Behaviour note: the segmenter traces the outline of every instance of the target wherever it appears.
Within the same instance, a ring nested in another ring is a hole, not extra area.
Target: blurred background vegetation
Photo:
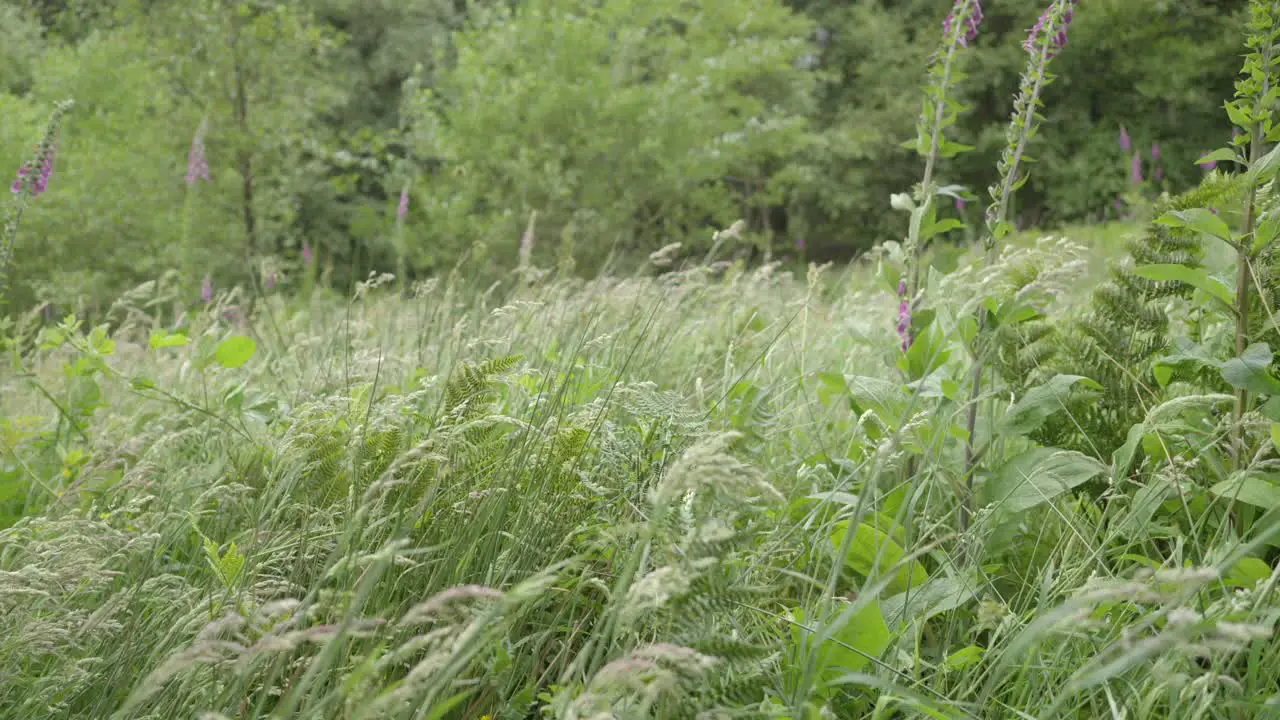
[[[304,244],[333,284],[348,285],[375,271],[403,271],[416,278],[444,271],[482,240],[495,275],[516,262],[519,240],[536,211],[535,265],[570,256],[583,273],[682,241],[687,250],[707,249],[712,230],[744,217],[749,231],[737,252],[795,260],[845,259],[902,234],[905,214],[886,212],[890,192],[906,191],[919,176],[918,162],[901,145],[913,138],[927,56],[936,47],[949,0],[526,0],[0,0],[0,167],[15,173],[39,137],[54,101],[72,97],[78,104],[61,135],[51,189],[30,207],[17,248],[11,311],[40,306],[94,313],[139,282],[173,269],[194,298],[206,274],[220,287],[276,272],[285,284],[298,281]],[[1199,180],[1198,153],[1221,145],[1230,129],[1220,99],[1231,95],[1242,40],[1245,0],[1091,0],[1080,14],[1045,100],[1045,136],[1031,151],[1039,162],[1015,214],[1026,227],[1097,221],[1132,212],[1131,155],[1140,152],[1145,194],[1185,189]],[[983,29],[967,67],[967,105],[956,139],[979,149],[943,166],[942,179],[982,192],[992,177],[1024,55],[1019,46],[1040,10],[1040,0],[988,2]],[[203,122],[211,183],[185,184],[188,149]],[[407,187],[410,203],[404,222],[397,222],[398,199]],[[984,202],[958,211],[977,222]],[[1134,145],[1127,152],[1118,139],[1123,126]]]

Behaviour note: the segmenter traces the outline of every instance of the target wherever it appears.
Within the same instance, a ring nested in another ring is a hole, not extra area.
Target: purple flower
[[[896,329],[901,341],[901,350],[904,352],[908,351],[912,343],[911,330],[911,322],[912,318],[910,304],[907,297],[907,283],[901,279],[898,288],[898,294],[900,301]]]
[[[958,211],[963,213],[965,210],[967,205],[965,200],[957,197],[954,202],[955,209]]]
[[[1127,132],[1126,128],[1122,125],[1120,129],[1119,140],[1120,149],[1126,153],[1131,151],[1132,147],[1132,142],[1131,138]]]
[[[313,254],[310,245],[304,240],[302,247],[302,257],[304,265],[309,266],[312,264],[313,258]]]
[[[202,121],[193,138],[188,157],[188,169],[185,182],[190,186],[200,181],[210,182],[211,178],[205,154],[204,137],[207,127],[207,121]]]
[[[1131,164],[1130,175],[1130,182],[1134,185],[1141,185],[1144,181],[1142,165],[1142,156],[1138,153],[1134,153]]]
[[[1216,160],[1209,160],[1200,164],[1199,167],[1204,171],[1208,172],[1216,168],[1217,164]]]
[[[47,152],[43,153],[43,161],[39,172],[32,182],[32,190],[31,197],[34,198],[46,192],[53,172],[54,157],[56,153],[56,146],[50,146]],[[25,163],[18,171],[16,180],[11,187],[11,191],[15,194],[21,193],[26,179],[30,172],[30,163]]]
[[[1114,206],[1117,211],[1122,211],[1124,207],[1124,202],[1121,197],[1116,197],[1113,203]]]
[[[803,236],[801,236],[796,238],[795,244],[797,249],[801,252],[804,252],[806,247],[806,242]]]
[[[964,21],[966,28],[957,40],[959,46],[966,47],[975,40],[978,34],[978,28],[983,18],[982,8],[979,0],[973,0],[972,8]],[[965,0],[956,0],[955,5],[944,21],[944,35],[950,36],[957,12],[962,10]]]
[[[1160,159],[1161,153],[1158,143],[1153,143],[1151,147],[1150,155],[1153,163],[1158,163]]]
[[[397,213],[397,218],[401,221],[403,221],[407,215],[409,208],[409,197],[407,188],[401,191]]]
[[[1067,45],[1067,30],[1073,18],[1074,7],[1079,0],[1072,0],[1072,6],[1067,9],[1061,17],[1060,24],[1048,45],[1046,58],[1051,59]],[[1032,28],[1023,44],[1024,51],[1035,56],[1038,51],[1037,45],[1046,29],[1053,19],[1054,3],[1051,4],[1038,19],[1037,23]]]
[[[207,304],[211,302],[213,298],[214,290],[212,281],[209,275],[206,275],[203,280],[201,286],[201,298],[204,303]]]
[[[267,274],[266,281],[266,290],[272,290],[276,287],[278,279],[276,272],[273,271]]]
[[[1154,171],[1153,174],[1155,182],[1159,183],[1163,181],[1164,174],[1163,167],[1157,166]]]

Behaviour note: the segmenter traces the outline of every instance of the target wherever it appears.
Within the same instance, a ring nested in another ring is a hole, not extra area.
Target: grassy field
[[[226,308],[244,301],[231,294],[180,320],[164,283],[146,286],[116,304],[111,333],[45,327],[42,348],[0,379],[0,717],[21,718],[991,717],[1261,717],[1275,712],[1280,653],[1269,632],[1280,609],[1275,571],[1216,526],[1194,521],[1193,535],[1174,533],[1138,487],[1164,477],[1156,466],[1052,496],[988,503],[962,532],[957,515],[963,442],[937,429],[966,410],[945,384],[904,386],[894,328],[897,300],[871,261],[796,277],[775,267],[718,274],[699,266],[586,281],[551,278],[482,292],[466,287],[465,271],[419,286],[411,297],[373,281],[354,296],[269,297],[248,324]],[[1042,313],[1063,318],[1079,313],[1136,226],[1114,226],[1018,239],[990,269],[959,255],[955,271],[928,280],[938,306],[962,315],[980,294],[1033,274],[1042,281]],[[1164,467],[1194,483],[1194,463],[1177,457]],[[1015,457],[1032,443],[1012,436],[999,453]]]

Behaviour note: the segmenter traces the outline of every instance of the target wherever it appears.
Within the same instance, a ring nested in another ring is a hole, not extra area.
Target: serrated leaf
[[[256,343],[250,338],[243,336],[234,336],[222,342],[215,351],[215,360],[225,368],[231,369],[238,368],[246,364],[256,353]]]

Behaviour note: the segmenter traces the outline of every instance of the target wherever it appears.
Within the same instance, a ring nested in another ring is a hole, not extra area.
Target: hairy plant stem
[[[926,163],[920,186],[920,194],[918,200],[922,205],[921,213],[926,211],[927,205],[933,201],[932,182],[940,152],[939,146],[946,107],[945,99],[946,91],[950,84],[955,57],[959,46],[958,34],[964,31],[958,21],[952,32],[958,35],[948,45],[946,58],[943,65],[943,76],[938,88],[938,96],[935,100],[935,109],[931,131],[929,152],[926,158]],[[921,251],[918,224],[912,222],[909,242],[911,253],[911,279],[909,285],[909,295],[913,297],[918,294],[920,277],[920,259]]]
[[[1248,343],[1249,325],[1249,291],[1252,280],[1251,266],[1250,239],[1254,231],[1256,207],[1257,182],[1250,184],[1245,206],[1241,237],[1237,246],[1236,291],[1235,307],[1236,311],[1235,350],[1237,358],[1243,354]],[[1231,453],[1233,466],[1238,470],[1244,459],[1243,417],[1248,403],[1248,389],[1238,388],[1235,394],[1232,429],[1232,448]],[[1250,168],[1256,164],[1261,154],[1262,135],[1261,126],[1255,126],[1251,134],[1250,145]],[[1266,94],[1266,84],[1262,95]]]
[[[1045,73],[1049,58],[1049,45],[1043,42],[1034,72],[1034,81],[1019,100],[1025,100],[1025,107],[1020,117],[1021,129],[1008,167],[1003,175],[997,202],[986,218],[985,261],[988,267],[995,261],[996,234],[1001,225],[1005,223],[1018,174],[1018,169],[1028,141],[1039,97],[1046,79]],[[965,494],[960,508],[959,527],[962,534],[968,530],[973,509],[973,491],[977,457],[975,442],[979,400],[981,395],[983,373],[985,365],[979,348],[975,347],[966,429],[964,470]],[[988,324],[988,310],[980,306],[975,344],[979,341]]]

